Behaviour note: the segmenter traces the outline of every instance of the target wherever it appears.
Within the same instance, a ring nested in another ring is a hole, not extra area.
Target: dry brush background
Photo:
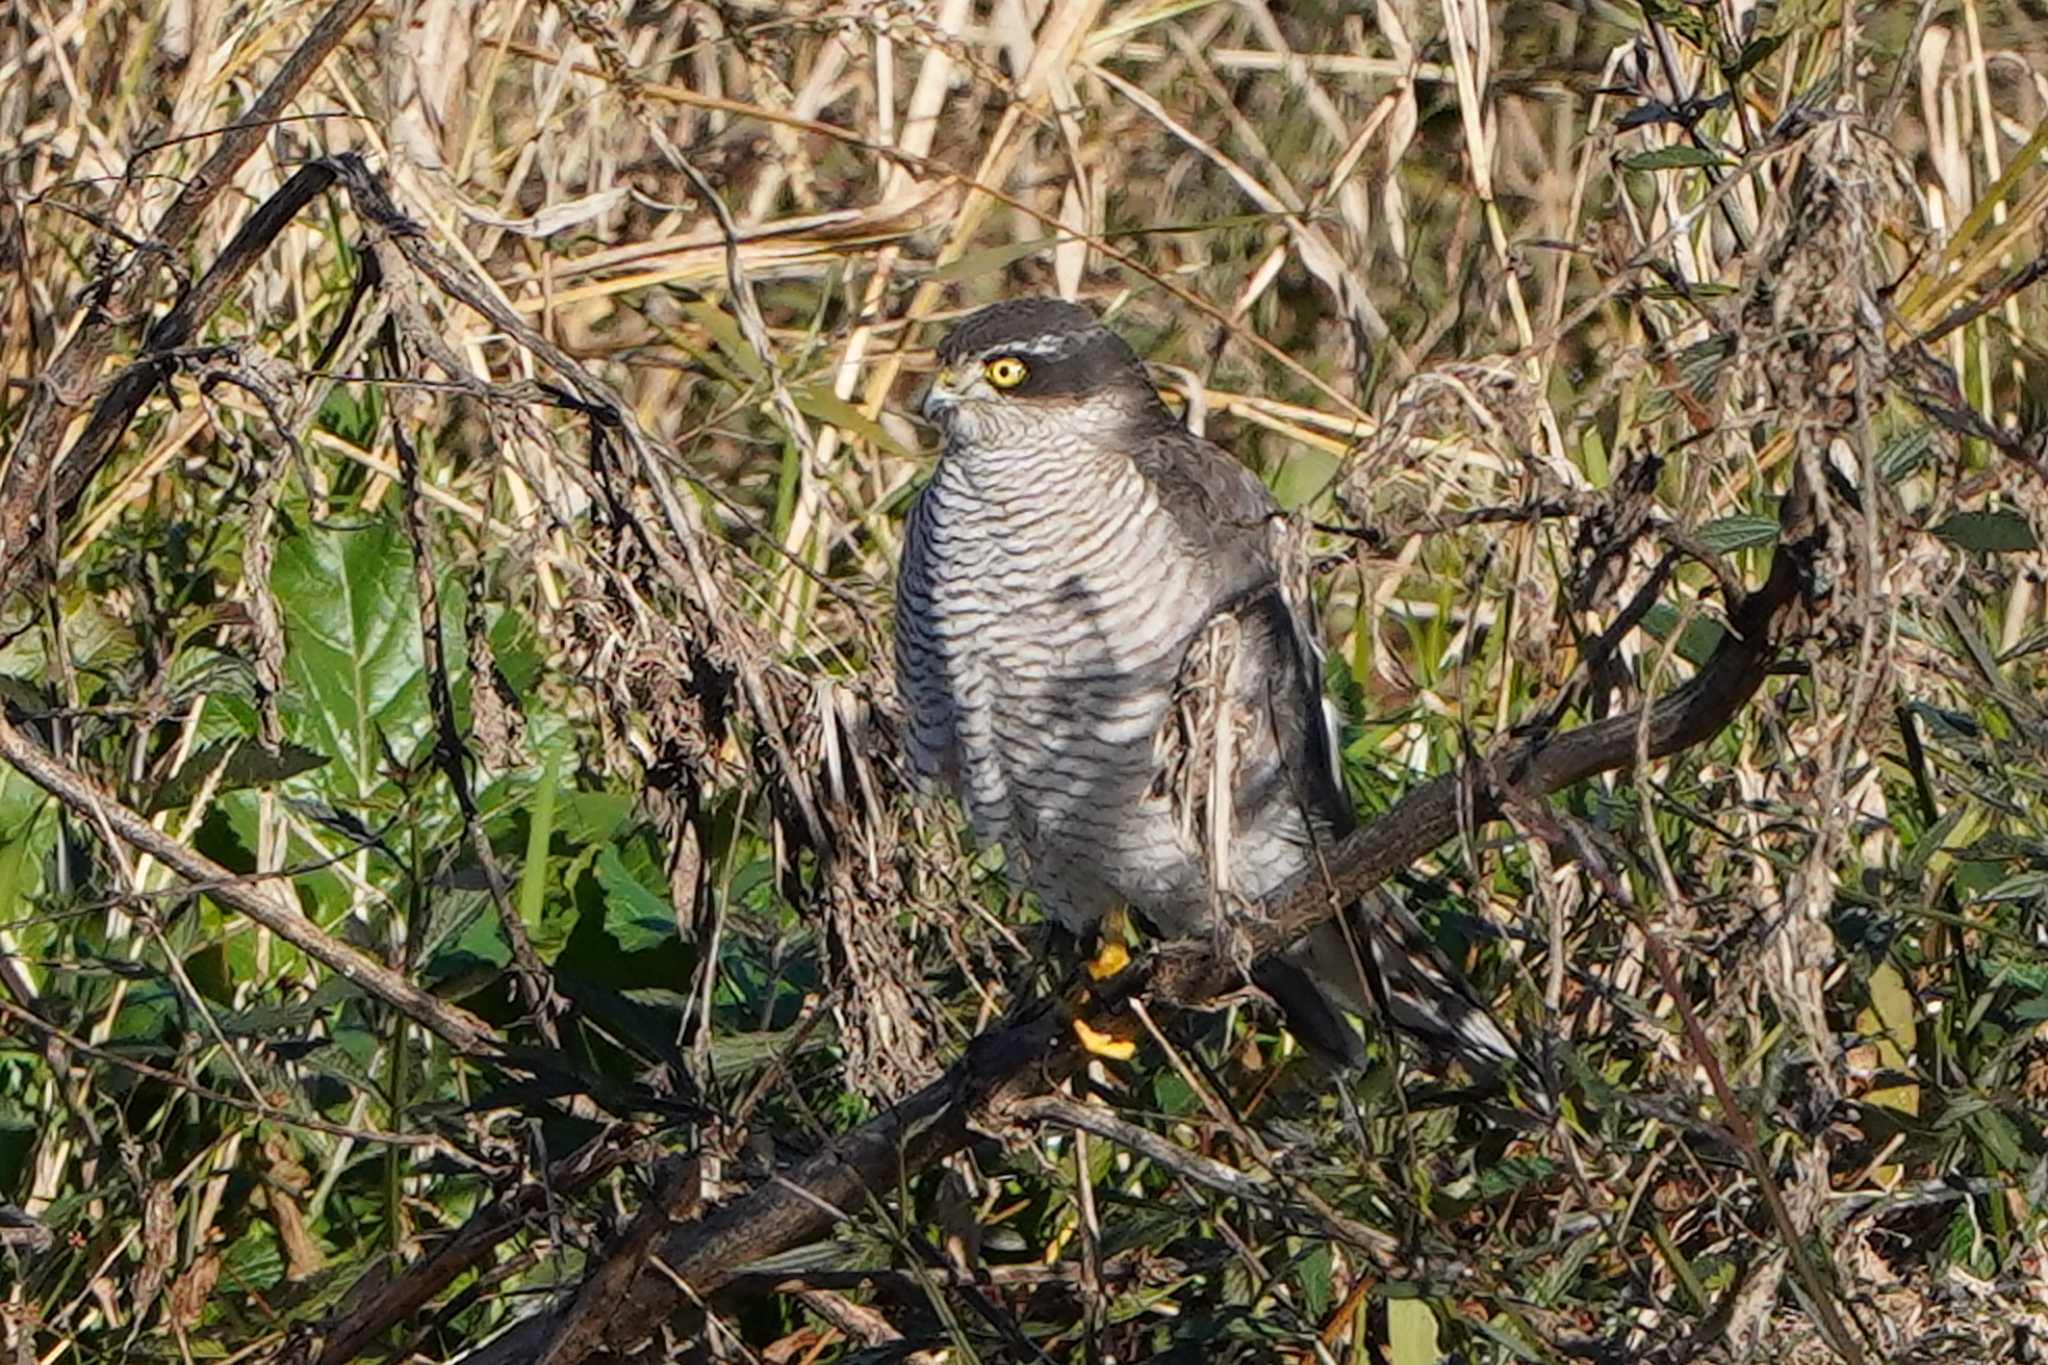
[[[2044,583],[2048,13],[2026,3],[1782,4],[960,0],[869,4],[19,0],[0,27],[0,1284],[12,1360],[1003,1360],[2030,1360],[2048,1357],[2048,583]],[[1442,1084],[1394,1056],[1342,1092],[1295,1052],[1262,1004],[1134,1006],[1149,1043],[1131,1068],[1079,1070],[1030,1006],[1063,978],[994,858],[902,788],[883,645],[900,516],[929,456],[908,404],[946,318],[1021,291],[1077,293],[1111,312],[1192,422],[1229,443],[1309,525],[1353,790],[1433,928],[1543,1057],[1560,1100],[1554,1123]],[[1551,791],[1573,736],[1631,733],[1662,755],[1648,701],[1739,655],[1744,706],[1683,752]]]

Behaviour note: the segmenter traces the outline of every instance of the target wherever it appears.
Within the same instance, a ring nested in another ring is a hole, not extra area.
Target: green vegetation
[[[2048,446],[2041,412],[2048,329],[2048,25],[2038,5],[1266,4],[1201,0],[545,5],[518,0],[55,0],[0,22],[0,760],[0,1340],[21,1361],[447,1361],[624,1356],[656,1321],[677,1361],[2021,1361],[2048,1339]],[[899,1132],[900,1105],[964,1057],[1066,981],[1033,911],[898,768],[885,631],[902,512],[925,467],[910,401],[946,317],[1024,291],[1076,293],[1113,312],[1168,392],[1304,514],[1359,804],[1372,812],[1519,739],[1634,714],[1712,656],[1739,601],[1796,552],[1806,572],[1757,695],[1705,743],[1553,793],[1487,788],[1507,808],[1406,869],[1409,899],[1556,1075],[1555,1123],[1394,1058],[1340,1092],[1247,997],[1204,1012],[1157,999],[1135,1064],[1046,1077],[1009,1062],[1001,1102]],[[828,1152],[868,1151],[885,1171],[800,1237],[758,1211]]]

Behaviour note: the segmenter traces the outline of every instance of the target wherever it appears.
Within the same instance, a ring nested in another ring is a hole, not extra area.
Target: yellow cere
[[[997,356],[984,363],[984,374],[990,384],[1000,389],[1014,388],[1022,383],[1028,374],[1029,368],[1024,361],[1014,356]]]

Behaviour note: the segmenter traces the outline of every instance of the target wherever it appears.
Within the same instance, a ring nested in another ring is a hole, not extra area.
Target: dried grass
[[[1381,1068],[1341,1102],[1255,1009],[1167,1027],[1137,1072],[1023,1109],[808,1248],[667,1319],[676,1358],[826,1361],[926,1350],[961,1359],[2031,1359],[2048,1331],[2047,847],[2044,361],[2048,27],[2026,6],[1569,8],[1380,0],[1371,13],[1168,0],[915,0],[866,6],[399,0],[394,5],[33,0],[0,22],[0,672],[9,733],[56,765],[0,779],[0,1176],[5,1336],[19,1359],[488,1359],[488,1340],[560,1290],[550,1360],[584,1359],[659,1229],[760,1185],[933,1077],[1042,983],[1033,918],[942,811],[907,800],[897,766],[883,627],[902,509],[925,459],[906,405],[942,321],[993,296],[1049,289],[1093,298],[1157,364],[1164,389],[1310,520],[1354,789],[1370,808],[1523,728],[1626,715],[1693,669],[1773,549],[1778,495],[1803,480],[1827,551],[1787,672],[1711,744],[1471,828],[1418,869],[1442,937],[1557,1068],[1561,1119],[1536,1131]],[[347,36],[254,134],[231,134],[324,16]],[[255,241],[240,232],[313,164],[342,167]],[[491,1065],[452,1052],[479,1035],[523,1050]]]

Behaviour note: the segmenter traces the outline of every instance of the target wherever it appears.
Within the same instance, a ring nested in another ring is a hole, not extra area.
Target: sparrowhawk
[[[1133,910],[1167,937],[1226,936],[1233,917],[1304,870],[1357,823],[1338,771],[1336,725],[1321,684],[1321,647],[1288,522],[1262,482],[1217,445],[1192,435],[1172,416],[1131,347],[1083,305],[1036,297],[997,303],[968,316],[944,338],[922,412],[944,436],[938,463],[909,516],[896,594],[895,654],[915,775],[958,796],[978,842],[1000,844],[1049,914],[1080,935],[1112,911]],[[1376,993],[1389,1016],[1430,1045],[1491,1070],[1516,1056],[1504,1034],[1395,901],[1376,895],[1278,957],[1248,967],[1307,1043],[1355,1062],[1363,1053],[1337,1009],[1366,1014]]]

